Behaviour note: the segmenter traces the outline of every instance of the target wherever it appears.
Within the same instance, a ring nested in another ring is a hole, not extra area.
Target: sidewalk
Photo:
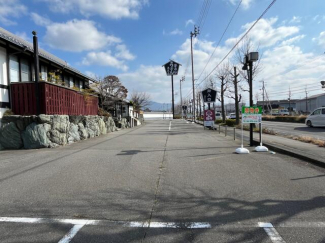
[[[306,143],[291,139],[275,135],[263,134],[262,141],[263,141],[263,145],[267,147],[269,151],[273,151],[288,155],[293,157],[325,167],[325,148],[312,144]],[[247,142],[249,142],[249,132],[244,130],[244,146],[247,146]],[[235,129],[235,136],[237,141],[241,139],[241,129]],[[254,133],[253,135],[254,141],[259,146],[259,133]],[[231,136],[234,137],[233,131],[233,127],[228,127],[227,136]],[[220,132],[224,134],[224,129],[221,128]],[[216,126],[218,134],[219,126]],[[201,122],[198,122],[199,125],[202,125]]]

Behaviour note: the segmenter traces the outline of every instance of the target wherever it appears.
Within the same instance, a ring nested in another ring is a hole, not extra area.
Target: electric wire
[[[211,60],[211,59],[213,56],[215,52],[219,46],[222,40],[230,25],[240,6],[243,0],[241,0],[238,5],[236,9],[228,23],[223,33],[216,46],[214,50],[210,56],[209,59],[206,64],[198,78],[199,80],[205,70],[207,66]]]
[[[198,85],[199,85],[209,77],[223,62],[237,46],[248,34],[262,18],[274,4],[276,1],[277,0],[273,0],[269,5],[263,12],[260,16],[254,23],[244,34],[236,43],[231,49],[224,57],[212,70],[208,75],[208,76],[201,81]]]

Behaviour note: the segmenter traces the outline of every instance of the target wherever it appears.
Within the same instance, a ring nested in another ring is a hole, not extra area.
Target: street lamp
[[[247,73],[249,81],[249,89],[250,95],[249,93],[250,99],[250,105],[252,108],[253,104],[253,84],[252,86],[253,78],[253,62],[257,61],[259,57],[259,56],[258,52],[249,52],[244,58],[243,63],[244,61],[244,65],[242,68],[243,70],[247,70]],[[253,146],[253,123],[250,123],[250,146]]]
[[[321,85],[322,85],[322,89],[325,89],[325,81],[320,81]]]

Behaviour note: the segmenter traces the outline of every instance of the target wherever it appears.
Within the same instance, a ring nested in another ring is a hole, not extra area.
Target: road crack
[[[168,136],[169,138],[168,134],[166,140],[164,147],[163,157],[161,162],[160,163],[159,168],[159,172],[156,184],[155,192],[155,196],[152,208],[150,214],[150,216],[148,222],[148,226],[143,238],[141,242],[143,242],[145,239],[147,235],[148,230],[150,227],[151,222],[154,211],[156,206],[158,202],[158,196],[160,183],[164,167],[164,163],[166,159],[166,154],[167,150]]]

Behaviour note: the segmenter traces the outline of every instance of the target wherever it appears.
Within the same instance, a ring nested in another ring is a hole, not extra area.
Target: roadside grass
[[[302,135],[300,136],[288,135],[290,136],[284,136],[284,137],[298,141],[300,141],[306,143],[310,143],[316,145],[320,147],[325,147],[325,140],[318,139],[311,137]],[[263,134],[276,135],[278,135],[278,133],[271,129],[265,128],[263,128]],[[249,131],[249,125],[244,125],[243,128],[245,131]],[[254,127],[253,131],[255,132],[259,132],[259,127]],[[241,125],[237,125],[236,127],[237,129],[241,129]]]
[[[320,147],[325,147],[325,140],[318,139],[307,136],[293,136],[291,135],[286,137],[288,138],[299,141],[307,143],[310,143],[316,145]]]

